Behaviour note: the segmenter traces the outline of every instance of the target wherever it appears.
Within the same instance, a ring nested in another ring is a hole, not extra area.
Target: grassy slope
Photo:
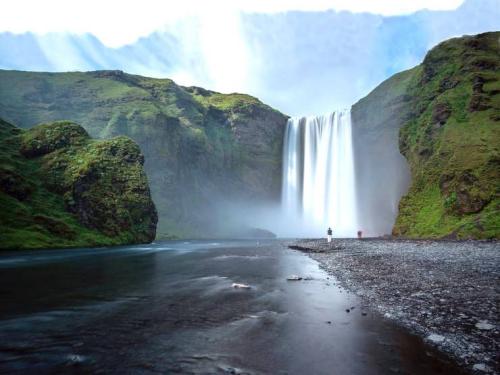
[[[500,171],[500,123],[500,49],[499,44],[500,32],[449,40],[439,45],[429,52],[422,65],[417,68],[407,91],[411,99],[411,117],[400,130],[400,149],[409,162],[412,174],[412,184],[408,193],[400,202],[399,213],[393,233],[400,236],[415,237],[500,238],[500,201],[499,197]]]
[[[2,209],[0,217],[0,249],[25,248],[52,248],[113,245],[151,241],[154,236],[154,228],[151,236],[151,221],[155,221],[154,210],[149,212],[152,206],[146,180],[140,163],[123,163],[123,155],[140,155],[137,146],[124,137],[105,141],[92,141],[82,128],[73,124],[63,122],[38,126],[28,131],[24,131],[0,120],[0,205]],[[117,198],[116,188],[127,187],[119,192],[121,196]],[[98,206],[102,216],[92,206]],[[86,221],[81,214],[88,215]],[[127,179],[126,183],[118,180]],[[114,215],[109,215],[112,208]],[[81,193],[74,191],[80,189]]]
[[[240,94],[225,95],[194,87],[182,87],[167,79],[155,79],[127,74],[117,71],[57,73],[41,73],[10,71],[0,71],[0,116],[25,128],[39,123],[67,119],[81,124],[93,137],[107,138],[119,135],[129,136],[139,144],[146,158],[146,168],[154,199],[161,217],[159,228],[160,235],[193,236],[193,228],[208,228],[204,211],[210,211],[210,200],[216,201],[218,194],[225,197],[241,194],[244,199],[254,196],[267,199],[279,194],[280,182],[281,134],[274,124],[279,122],[283,128],[287,118],[251,96]],[[247,125],[253,121],[255,125],[253,131],[246,131]],[[266,136],[259,139],[259,133]],[[254,142],[251,137],[257,134]]]

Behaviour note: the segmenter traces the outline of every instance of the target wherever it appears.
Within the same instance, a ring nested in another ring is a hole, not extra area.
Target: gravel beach
[[[364,239],[335,239],[330,244],[323,240],[300,240],[289,247],[306,252],[337,279],[343,287],[360,296],[368,308],[372,309],[406,327],[451,356],[474,373],[500,373],[500,322],[498,314],[500,307],[500,242],[467,241],[457,242],[451,241]]]

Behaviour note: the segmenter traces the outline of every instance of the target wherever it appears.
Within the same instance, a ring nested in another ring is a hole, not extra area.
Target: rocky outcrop
[[[411,173],[411,185],[391,215],[397,218],[393,231],[394,235],[407,237],[500,238],[500,190],[499,186],[500,176],[498,142],[500,138],[500,99],[499,31],[453,39],[440,44],[429,52],[421,65],[396,75],[384,82],[365,98],[354,105],[352,110],[360,196],[361,218],[365,211],[380,222],[386,220],[390,205],[387,199],[397,202],[400,195],[404,194],[409,182],[407,178],[408,166]],[[399,153],[406,157],[406,164]]]
[[[40,73],[9,71],[0,71],[0,116],[25,128],[29,128],[38,123],[66,119],[80,123],[92,137],[107,138],[122,135],[128,136],[138,143],[145,157],[145,168],[150,184],[152,195],[159,212],[158,234],[160,238],[177,237],[206,237],[229,236],[226,224],[237,221],[241,216],[242,207],[278,201],[281,187],[281,164],[282,142],[287,117],[248,95],[236,94],[221,94],[197,87],[182,87],[167,79],[155,79],[127,74],[120,71],[102,71],[83,73]],[[239,208],[236,215],[229,206]]]
[[[95,246],[142,243],[151,242],[155,237],[157,214],[151,198],[147,180],[143,167],[144,159],[137,144],[125,136],[102,141],[93,141],[82,127],[70,122],[58,122],[40,125],[24,132],[0,119],[1,165],[0,170],[0,198],[2,209],[0,220],[0,248],[25,248]]]
[[[500,238],[500,184],[500,176],[498,142],[500,138],[500,127],[498,121],[500,114],[500,65],[497,60],[500,53],[500,31],[453,39],[442,43],[430,51],[418,69],[412,83],[407,91],[411,98],[410,105],[414,110],[411,117],[401,128],[400,137],[401,151],[408,160],[412,173],[412,184],[408,193],[400,202],[398,217],[393,234],[412,237],[495,238]]]

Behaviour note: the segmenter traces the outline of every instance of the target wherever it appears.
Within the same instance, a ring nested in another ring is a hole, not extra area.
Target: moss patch
[[[70,122],[59,122],[41,125],[27,131],[22,131],[0,119],[0,206],[2,210],[0,217],[0,249],[35,248],[52,248],[113,245],[149,242],[155,237],[156,212],[150,196],[146,177],[142,168],[143,158],[137,145],[127,138],[121,137],[105,141],[93,141],[82,127]]]

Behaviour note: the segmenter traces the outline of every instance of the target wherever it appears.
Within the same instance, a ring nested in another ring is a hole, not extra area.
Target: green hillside
[[[146,160],[145,166],[154,200],[159,212],[159,237],[212,237],[224,234],[224,227],[235,218],[217,215],[220,202],[274,202],[279,199],[281,178],[281,154],[283,133],[287,117],[250,96],[241,94],[224,95],[196,87],[182,87],[167,79],[156,79],[126,74],[120,71],[102,71],[82,73],[42,73],[11,71],[0,71],[0,116],[24,128],[29,128],[39,123],[61,120],[70,120],[80,124],[95,138],[108,138],[120,135],[129,136],[139,144]]]
[[[143,170],[143,158],[137,145],[125,136],[103,141],[92,140],[81,126],[68,122],[59,122],[41,125],[24,131],[0,119],[0,204],[2,211],[0,218],[0,249],[35,248],[53,248],[113,245],[151,242],[154,238],[157,218],[155,208],[150,196],[147,179]]]
[[[394,235],[413,237],[500,238],[500,39],[500,32],[453,39],[440,44],[430,51],[423,62],[415,71],[407,91],[411,113],[400,132],[400,150],[408,160],[412,174],[412,183],[408,194],[401,200]]]
[[[500,71],[500,31],[449,40],[438,45],[427,54],[422,64],[414,68],[397,74],[383,82],[368,95],[353,106],[352,111],[357,180],[359,217],[361,225],[379,232],[381,228],[390,228],[396,215],[392,235],[414,238],[500,238]],[[395,206],[393,211],[386,210],[402,195],[399,208]],[[367,218],[376,218],[375,222],[365,222]],[[408,164],[411,176],[407,174]]]

